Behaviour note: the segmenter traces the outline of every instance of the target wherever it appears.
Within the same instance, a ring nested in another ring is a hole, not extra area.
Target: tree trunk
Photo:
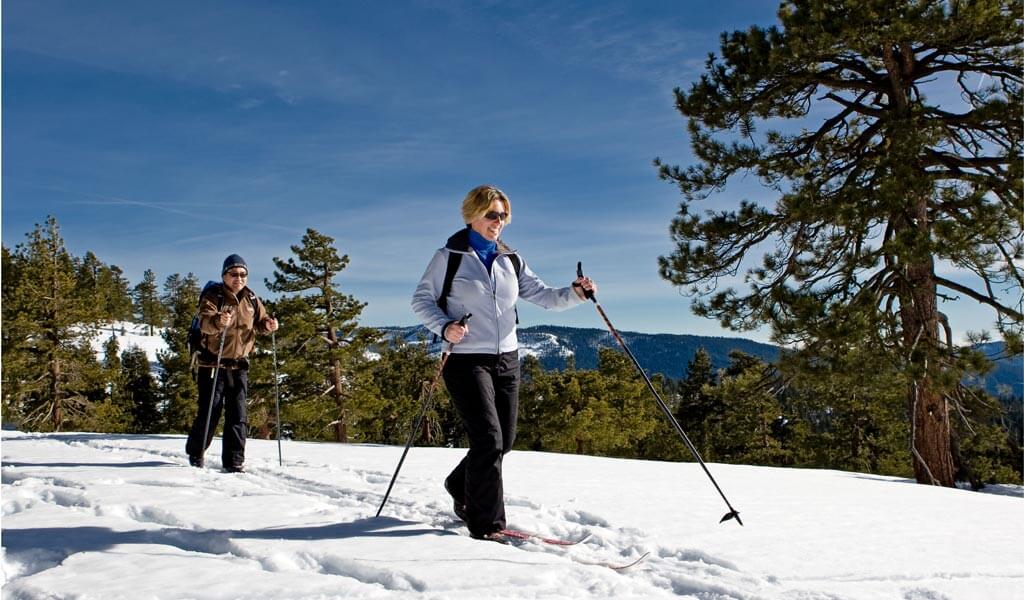
[[[333,385],[332,393],[335,399],[337,410],[337,416],[335,422],[335,431],[336,441],[340,443],[348,443],[347,430],[347,424],[346,405],[342,387],[340,362],[336,357],[332,357],[330,361],[331,369],[331,381]],[[331,342],[330,346],[332,350],[337,347],[338,342],[336,332],[332,324],[328,329],[328,338]]]
[[[919,380],[912,382],[908,394],[909,406],[912,418],[913,460],[915,476],[918,483],[926,483],[950,487],[954,486],[954,468],[950,441],[951,437],[948,419],[948,407],[943,397],[932,388],[930,378],[924,377]]]
[[[433,444],[430,421],[430,417],[425,415],[422,422],[420,436],[423,441],[428,444]]]
[[[912,461],[917,482],[951,487],[955,484],[948,410],[948,406],[941,393],[934,388],[931,373],[940,366],[936,363],[939,323],[933,258],[929,255],[906,265],[904,286],[900,299],[900,315],[903,328],[905,348],[910,351],[910,366],[913,375],[908,390],[908,411],[911,423]],[[928,217],[926,200],[921,200],[912,209],[917,228],[923,239],[927,240]]]
[[[59,359],[55,355],[50,362],[50,396],[52,404],[51,407],[51,420],[55,431],[60,432],[63,420],[62,409],[62,400],[60,396],[61,392],[59,383],[61,374]]]
[[[900,315],[904,336],[904,347],[909,353],[909,366],[912,375],[907,396],[911,427],[912,461],[917,482],[951,487],[955,484],[947,403],[934,386],[931,374],[941,367],[937,362],[939,317],[933,255],[929,247],[931,230],[928,202],[932,189],[915,192],[912,185],[908,190],[914,200],[906,209],[906,213],[895,221],[897,229],[903,228],[905,233],[913,233],[917,252],[912,251],[903,257],[904,277],[899,293]],[[883,46],[883,61],[891,83],[891,96],[894,101],[893,117],[911,130],[915,127],[910,109],[910,94],[915,64],[913,51],[908,43],[894,41]]]

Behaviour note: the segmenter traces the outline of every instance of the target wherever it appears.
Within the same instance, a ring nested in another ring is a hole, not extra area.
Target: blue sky
[[[579,259],[599,284],[602,303],[619,330],[739,336],[689,312],[689,300],[657,276],[656,259],[672,251],[667,229],[681,199],[675,187],[657,179],[652,158],[683,165],[691,162],[684,121],[673,108],[672,89],[698,78],[708,52],[717,51],[719,32],[773,23],[777,1],[466,2],[458,1],[349,2],[181,1],[176,2],[3,0],[3,243],[11,247],[48,214],[57,216],[69,248],[78,256],[88,250],[123,269],[134,284],[149,267],[160,277],[192,271],[201,279],[216,278],[224,255],[237,252],[249,261],[253,287],[262,293],[275,256],[288,256],[308,226],[336,239],[336,247],[352,261],[337,281],[343,290],[368,303],[362,318],[365,325],[413,324],[408,300],[432,252],[460,225],[459,204],[466,191],[482,182],[496,184],[511,197],[515,217],[503,236],[549,284],[567,284]],[[544,323],[601,328],[592,308],[552,314],[522,303],[523,326]],[[757,189],[731,188],[719,201],[729,203]],[[767,332],[746,332],[742,336],[766,340]]]

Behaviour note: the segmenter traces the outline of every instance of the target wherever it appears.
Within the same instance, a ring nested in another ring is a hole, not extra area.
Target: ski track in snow
[[[451,513],[450,501],[435,478],[403,472],[380,519],[374,516],[392,473],[353,466],[300,460],[279,468],[276,455],[250,460],[244,475],[219,472],[219,439],[210,447],[206,469],[188,468],[181,436],[109,436],[86,434],[5,434],[2,475],[4,531],[4,598],[81,598],[62,571],[109,568],[111,554],[126,555],[146,569],[146,553],[172,554],[175,560],[191,558],[182,571],[196,574],[198,587],[151,591],[149,597],[243,598],[411,597],[422,598],[654,598],[832,600],[849,597],[824,591],[837,581],[857,582],[864,573],[825,578],[788,579],[785,586],[773,576],[748,572],[732,561],[695,548],[655,545],[643,530],[620,526],[606,516],[575,507],[549,507],[513,493],[506,498],[513,526],[555,537],[591,536],[578,545],[563,547],[528,541],[511,547],[471,540]],[[910,576],[901,582],[904,600],[945,599],[920,578]],[[47,456],[62,456],[60,461],[40,463],[20,456],[18,445],[28,442],[47,446]],[[40,514],[53,527],[18,527],[18,516],[24,513]],[[628,563],[649,551],[646,560],[621,573],[590,562]],[[225,579],[224,572],[240,587],[222,589],[218,581],[201,588],[208,579]],[[932,578],[974,577],[978,574],[936,573]],[[108,597],[122,597],[125,588],[112,585]],[[280,574],[304,576],[274,580]],[[490,587],[505,587],[496,596]]]
[[[184,552],[253,561],[269,572],[297,570],[351,579],[391,591],[427,592],[431,587],[425,580],[410,573],[397,572],[393,565],[375,566],[371,560],[312,550],[317,544],[302,544],[290,551],[271,550],[267,544],[248,544],[249,532],[205,529],[188,517],[158,505],[160,497],[177,488],[173,482],[147,477],[123,480],[126,485],[144,488],[137,496],[153,498],[153,503],[119,503],[110,498],[89,498],[87,483],[64,477],[38,477],[22,471],[28,466],[5,459],[3,471],[5,518],[45,503],[119,521],[136,529],[109,534],[111,544],[148,544],[174,547]],[[761,598],[761,594],[744,591],[764,587],[764,582],[737,572],[733,566],[690,549],[646,548],[635,532],[618,531],[605,519],[582,511],[550,510],[531,501],[512,496],[507,505],[533,513],[522,521],[535,521],[547,536],[569,536],[590,532],[589,540],[573,548],[560,548],[530,541],[502,551],[507,560],[540,567],[560,563],[579,581],[579,593],[603,598],[616,589],[619,577],[635,580],[624,591],[628,595],[656,597],[671,589],[674,594],[730,598]],[[283,539],[317,538],[314,529],[337,530],[338,536],[358,535],[360,527],[369,527],[391,474],[321,464],[283,470],[275,466],[250,466],[246,474],[232,475],[213,471],[217,457],[208,455],[208,470],[189,470],[182,450],[154,450],[147,445],[81,435],[57,439],[74,449],[81,463],[148,466],[182,466],[181,479],[199,479],[199,486],[209,486],[211,496],[225,495],[260,496],[283,494],[310,499],[309,507],[296,507],[295,515],[322,516],[326,519],[305,534],[287,531]],[[421,535],[455,535],[464,528],[450,514],[447,498],[410,488],[392,495],[380,522],[420,527]],[[92,550],[104,545],[104,539],[76,540],[85,543],[67,545],[65,538],[51,541],[39,540],[36,550],[8,549],[4,557],[6,575],[18,574],[10,592],[17,595],[20,581],[65,562],[73,553]],[[627,562],[650,550],[654,552],[642,563],[627,573],[615,573],[601,566],[576,563],[572,560]],[[236,478],[240,492],[217,488],[224,477]],[[356,520],[347,524],[328,519],[338,512],[355,514]],[[709,577],[724,583],[710,584],[700,581]],[[265,529],[268,538],[274,536],[274,528]],[[434,496],[425,502],[413,499]],[[468,555],[458,560],[473,561]],[[646,579],[647,586],[635,587]],[[473,549],[483,544],[473,541]],[[97,530],[95,538],[105,537]]]

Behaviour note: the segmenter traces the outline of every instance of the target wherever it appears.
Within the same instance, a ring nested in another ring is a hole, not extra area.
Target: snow
[[[525,339],[520,340],[519,350],[520,356],[531,355],[540,358],[547,356],[555,356],[568,357],[574,354],[572,350],[562,345],[561,341],[556,335],[548,333],[532,333],[521,336]]]
[[[554,536],[592,535],[585,542],[566,548],[531,542],[510,546],[473,540],[454,518],[441,479],[465,452],[455,448],[412,448],[381,518],[374,516],[402,450],[398,447],[298,442],[283,442],[284,465],[279,467],[276,441],[249,440],[246,474],[220,472],[220,438],[213,441],[205,469],[188,468],[182,436],[2,432],[3,597],[9,599],[240,599],[412,598],[423,599],[655,599],[664,598],[824,600],[889,598],[909,600],[1024,599],[1024,501],[1021,487],[999,486],[993,494],[920,486],[902,479],[844,472],[709,464],[710,469],[746,525],[717,521],[728,510],[698,465],[514,451],[505,459],[505,487],[510,524]],[[597,561],[628,562],[650,551],[645,561],[623,572],[587,563]]]
[[[132,346],[144,350],[153,369],[157,368],[157,351],[167,351],[166,343],[162,336],[163,328],[153,328],[153,335],[150,335],[150,329],[149,325],[120,321],[115,321],[108,323],[104,323],[90,340],[90,344],[98,360],[103,360],[106,342],[107,343],[112,335],[117,339],[119,352],[123,352]]]
[[[151,336],[149,325],[120,321],[115,321],[108,323],[104,323],[90,339],[90,345],[98,360],[102,361],[105,353],[105,345],[112,335],[117,339],[119,354],[132,347],[142,349],[146,354],[151,366],[151,371],[155,374],[159,373],[158,353],[170,350],[162,336],[166,328],[154,327]],[[362,354],[369,360],[378,360],[382,357],[379,353],[368,350]]]

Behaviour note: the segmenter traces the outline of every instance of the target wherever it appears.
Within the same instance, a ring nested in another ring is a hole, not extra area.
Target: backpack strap
[[[507,255],[512,262],[517,279],[521,276],[522,266],[521,259],[518,254],[512,253]]]
[[[463,256],[461,252],[449,251],[447,266],[440,295],[436,302],[443,312],[447,313],[447,299],[450,294],[454,278],[459,267]]]
[[[254,325],[262,320],[259,314],[259,306],[255,292],[250,289],[247,297],[251,304],[253,309],[254,317]]]
[[[521,277],[522,264],[521,259],[518,254],[512,253],[507,255],[508,256],[513,265],[516,274],[517,280]],[[514,310],[516,317],[515,325],[519,325],[518,309],[514,306]]]
[[[447,313],[447,299],[450,294],[454,278],[461,262],[462,257],[462,253],[449,250],[447,265],[440,295],[437,299],[437,304],[444,313]],[[434,343],[438,342],[440,338],[436,333],[433,339]]]

